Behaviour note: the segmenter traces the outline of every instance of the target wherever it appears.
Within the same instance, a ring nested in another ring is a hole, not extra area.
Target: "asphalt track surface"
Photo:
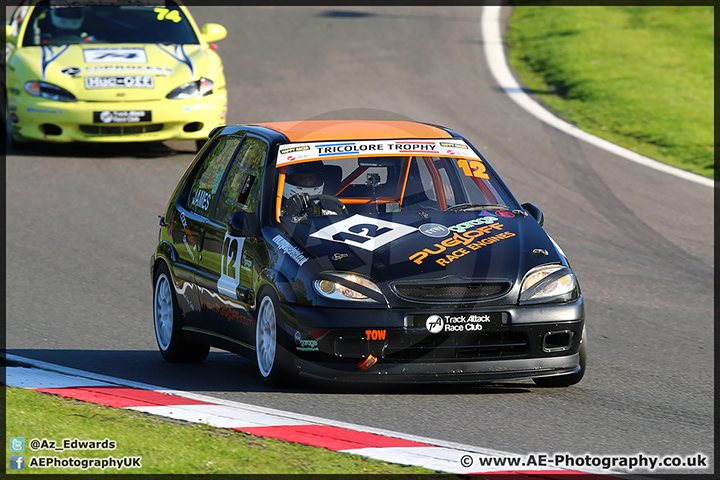
[[[581,384],[565,389],[539,389],[530,380],[469,387],[424,387],[341,389],[331,385],[309,385],[292,389],[268,389],[261,384],[252,361],[217,349],[201,365],[175,365],[164,362],[157,350],[152,325],[152,289],[148,262],[157,240],[158,220],[176,183],[195,154],[193,142],[100,146],[51,146],[8,152],[6,167],[6,341],[8,353],[75,368],[224,399],[463,444],[516,453],[559,453],[606,455],[709,455],[711,468],[693,473],[712,473],[714,444],[714,289],[713,189],[636,164],[573,138],[537,120],[512,102],[495,82],[484,58],[479,7],[192,7],[198,23],[219,22],[228,27],[228,37],[218,43],[229,81],[229,123],[257,122],[331,117],[409,119],[442,124],[461,132],[483,152],[521,202],[533,202],[545,212],[545,228],[564,249],[578,275],[585,296],[589,349],[588,371]]]

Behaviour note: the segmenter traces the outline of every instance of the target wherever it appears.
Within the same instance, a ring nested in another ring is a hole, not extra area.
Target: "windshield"
[[[277,212],[279,216],[296,214],[296,210],[287,207],[295,204],[294,196],[306,194],[312,205],[313,200],[321,200],[306,211],[311,215],[322,215],[444,210],[448,211],[513,209],[517,208],[514,200],[506,191],[486,164],[463,142],[452,141],[455,148],[439,147],[449,141],[422,140],[423,145],[434,147],[429,149],[405,149],[387,154],[387,147],[382,156],[358,155],[363,147],[370,151],[374,142],[351,142],[344,144],[281,145],[277,165],[279,171]],[[336,149],[324,155],[323,148]],[[437,155],[441,150],[454,156]],[[348,149],[340,154],[337,148]]]
[[[175,3],[171,1],[148,2],[146,7],[142,1],[131,3],[116,1],[93,1],[83,2],[86,6],[65,6],[73,3],[50,0],[38,3],[29,20],[23,40],[23,46],[53,45],[83,43],[156,43],[179,44],[198,44],[198,38],[187,18]]]

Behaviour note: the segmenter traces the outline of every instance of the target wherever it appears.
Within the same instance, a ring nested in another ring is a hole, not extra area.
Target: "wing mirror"
[[[521,205],[541,226],[544,224],[544,216],[542,211],[535,205],[531,203],[525,203]]]
[[[247,237],[255,237],[259,236],[260,230],[257,215],[254,213],[239,211],[230,215],[227,225],[227,232],[234,236]]]
[[[210,43],[224,39],[227,35],[227,31],[225,27],[219,24],[215,23],[207,23],[202,26],[201,30],[202,36],[206,43]]]
[[[6,24],[6,43],[17,44],[17,38],[13,33],[13,29],[12,25],[8,24]]]

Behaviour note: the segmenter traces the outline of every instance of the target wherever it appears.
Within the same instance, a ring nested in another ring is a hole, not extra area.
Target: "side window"
[[[221,222],[226,223],[230,215],[238,211],[255,212],[259,206],[261,193],[262,175],[268,150],[268,144],[259,138],[251,137],[246,137],[231,167],[226,181],[219,196],[218,203],[214,218]]]
[[[222,179],[228,165],[242,139],[242,136],[222,136],[212,146],[194,177],[189,193],[185,207],[194,212],[207,217],[213,204]]]

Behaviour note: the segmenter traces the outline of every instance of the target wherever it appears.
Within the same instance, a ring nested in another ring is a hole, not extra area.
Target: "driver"
[[[43,43],[47,43],[51,39],[64,39],[77,38],[77,40],[91,41],[95,41],[94,37],[86,32],[81,30],[82,29],[85,17],[83,7],[58,6],[51,2],[49,12],[50,22],[51,26],[46,27],[43,32]]]
[[[299,216],[306,212],[310,213],[315,216],[338,214],[336,202],[331,203],[326,199],[320,198],[311,200],[311,196],[322,195],[325,184],[325,176],[322,171],[323,164],[317,161],[287,167],[285,185],[283,193],[282,211],[284,215],[293,216]],[[342,214],[347,212],[344,206]]]

